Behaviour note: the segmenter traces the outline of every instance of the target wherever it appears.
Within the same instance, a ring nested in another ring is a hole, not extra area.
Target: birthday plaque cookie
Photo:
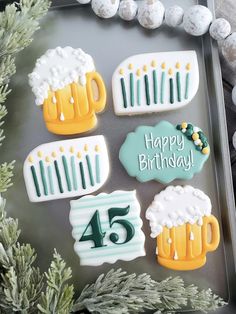
[[[182,124],[175,126],[165,120],[154,126],[140,126],[133,132],[128,134],[125,141],[121,147],[119,154],[119,159],[130,176],[135,177],[141,182],[146,182],[152,180],[156,180],[162,183],[168,183],[176,179],[191,179],[195,173],[200,172],[210,153],[210,148],[207,139],[202,130],[190,123],[184,122]]]
[[[96,126],[97,122],[96,113],[100,112],[104,109],[106,102],[106,89],[102,78],[99,73],[95,71],[95,66],[92,57],[81,50],[70,47],[49,49],[42,57],[37,60],[36,65],[33,71],[29,76],[29,83],[36,98],[36,105],[43,105],[43,114],[47,129],[53,133],[67,135],[81,133],[90,130]]]
[[[30,152],[24,163],[24,176],[26,187],[30,201],[35,202],[39,202],[83,195],[91,193],[99,189],[107,180],[109,172],[109,162],[107,149],[104,137],[100,135],[76,139],[60,141],[44,144],[39,146]]]
[[[145,255],[144,245],[145,237],[141,229],[142,225],[142,221],[140,217],[140,205],[136,197],[136,191],[116,191],[110,194],[102,193],[96,196],[86,196],[79,199],[71,201],[70,222],[73,228],[72,235],[76,241],[74,245],[75,252],[79,255],[81,265],[97,266],[106,263],[115,263],[118,259],[121,260],[129,261],[141,256]]]
[[[199,72],[196,51],[176,51],[171,52],[152,53],[137,55],[130,57],[121,63],[114,72],[112,83],[114,110],[117,115],[130,115],[164,111],[177,109],[189,104],[197,92],[199,84]]]
[[[209,197],[202,191],[191,186],[169,186],[163,191],[156,195],[152,203],[146,211],[146,218],[149,220],[151,229],[151,237],[157,239],[157,247],[156,252],[158,261],[161,265],[174,270],[192,270],[202,267],[206,262],[206,256],[207,252],[216,250],[219,244],[220,238],[220,234],[218,221],[211,213],[212,205]]]

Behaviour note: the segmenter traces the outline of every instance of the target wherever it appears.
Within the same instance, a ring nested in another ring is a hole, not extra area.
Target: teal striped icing
[[[93,211],[96,204],[96,208],[118,204],[120,205],[124,203],[128,203],[129,204],[135,201],[134,200],[133,198],[127,198],[123,200],[109,201],[106,202],[106,199],[105,202],[92,203],[88,205],[87,204],[82,206],[81,205],[79,202],[77,204],[71,205],[71,210],[91,209],[92,209]]]
[[[77,200],[71,201],[71,206],[73,209],[74,204],[80,203],[86,203],[91,201],[97,204],[97,202],[98,200],[114,198],[114,193],[110,194],[99,195],[95,197],[88,197],[86,196],[81,199]],[[116,199],[121,197],[132,196],[134,201],[135,199],[135,194],[132,192],[123,192],[119,194],[116,194],[115,197]]]

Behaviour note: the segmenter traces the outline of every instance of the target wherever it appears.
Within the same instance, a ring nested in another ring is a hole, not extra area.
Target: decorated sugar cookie
[[[145,237],[141,229],[142,225],[142,221],[140,217],[140,206],[135,191],[116,191],[110,194],[102,193],[96,196],[87,196],[71,202],[70,221],[73,228],[72,235],[76,241],[74,247],[75,251],[79,256],[81,265],[97,266],[106,263],[115,263],[118,259],[121,260],[129,261],[141,256],[145,255],[144,245]]]
[[[146,182],[152,180],[156,180],[162,183],[168,183],[176,179],[191,179],[195,173],[200,172],[210,153],[210,148],[207,139],[202,130],[190,123],[183,122],[182,124],[175,126],[165,120],[154,126],[140,126],[133,132],[128,134],[125,141],[121,147],[119,154],[119,158],[121,162],[130,176],[135,177],[141,182]]]
[[[154,200],[147,210],[146,217],[150,222],[151,232],[151,237],[157,239],[157,248],[156,252],[158,261],[161,265],[174,270],[192,270],[202,267],[206,262],[206,253],[216,250],[219,244],[220,238],[219,224],[217,220],[211,213],[212,206],[209,197],[199,189],[196,189],[191,186],[169,186],[163,191],[155,196]]]
[[[114,108],[116,115],[127,115],[140,114],[178,109],[188,104],[193,98],[198,90],[199,82],[199,72],[196,51],[177,51],[171,52],[152,53],[137,55],[130,57],[121,63],[114,72],[112,83]]]
[[[100,112],[104,109],[106,102],[106,89],[102,77],[95,70],[95,66],[92,57],[81,50],[68,47],[63,48],[57,47],[58,48],[48,50],[42,57],[37,60],[36,65],[33,71],[29,76],[29,82],[35,95],[37,105],[43,105],[43,114],[47,129],[53,133],[66,135],[69,134],[75,134],[85,132],[95,127],[97,123],[96,113]]]
[[[99,189],[104,184],[108,177],[109,169],[109,162],[106,144],[103,136],[92,136],[78,139],[59,141],[41,145],[31,151],[24,163],[24,177],[27,190],[30,201],[35,202],[39,202],[63,198],[79,196],[91,193]]]

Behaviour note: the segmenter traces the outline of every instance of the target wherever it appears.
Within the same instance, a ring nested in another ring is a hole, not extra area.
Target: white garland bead
[[[91,2],[91,0],[75,0],[81,4],[87,4]]]
[[[224,40],[222,48],[222,52],[224,57],[231,67],[236,69],[236,32],[235,32],[230,35]]]
[[[235,85],[232,91],[232,100],[234,105],[236,105],[236,87]]]
[[[110,18],[114,16],[117,12],[119,6],[120,0],[92,0],[91,5],[92,9],[96,15],[102,18]]]
[[[165,21],[168,26],[172,27],[176,27],[182,23],[183,22],[184,10],[179,6],[175,5],[166,9],[165,14]]]
[[[232,139],[232,143],[235,150],[236,150],[236,132],[234,132]]]
[[[192,6],[185,12],[183,20],[183,25],[186,32],[194,36],[200,36],[204,34],[208,31],[210,24],[212,21],[212,14],[210,10],[204,6],[200,5],[196,5]]]
[[[218,41],[221,40],[225,39],[226,37],[230,35],[231,30],[231,26],[229,22],[225,19],[223,18],[219,18],[215,20],[214,20],[210,27],[209,31],[212,38]]]
[[[146,28],[150,29],[154,29],[160,27],[163,22],[164,15],[165,9],[163,5],[160,1],[156,0],[147,0],[142,2],[138,10],[138,20],[141,25]]]
[[[137,13],[138,6],[136,2],[133,0],[124,0],[120,3],[119,10],[119,14],[120,18],[126,21],[130,21],[134,19]]]

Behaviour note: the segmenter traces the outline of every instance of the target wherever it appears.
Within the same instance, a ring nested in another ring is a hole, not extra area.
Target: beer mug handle
[[[206,252],[214,251],[218,246],[220,241],[220,233],[218,220],[212,215],[208,217],[204,217],[203,232],[203,246]],[[208,239],[207,232],[208,234],[207,228],[209,224],[211,227],[211,241],[212,242],[208,243]]]
[[[95,72],[91,72],[87,74],[87,94],[90,106],[95,112],[99,112],[103,110],[106,104],[106,99],[107,97],[106,92],[106,88],[103,80],[99,73]],[[98,88],[99,97],[98,100],[95,100],[94,98],[92,86],[92,83],[93,79],[96,83]]]

